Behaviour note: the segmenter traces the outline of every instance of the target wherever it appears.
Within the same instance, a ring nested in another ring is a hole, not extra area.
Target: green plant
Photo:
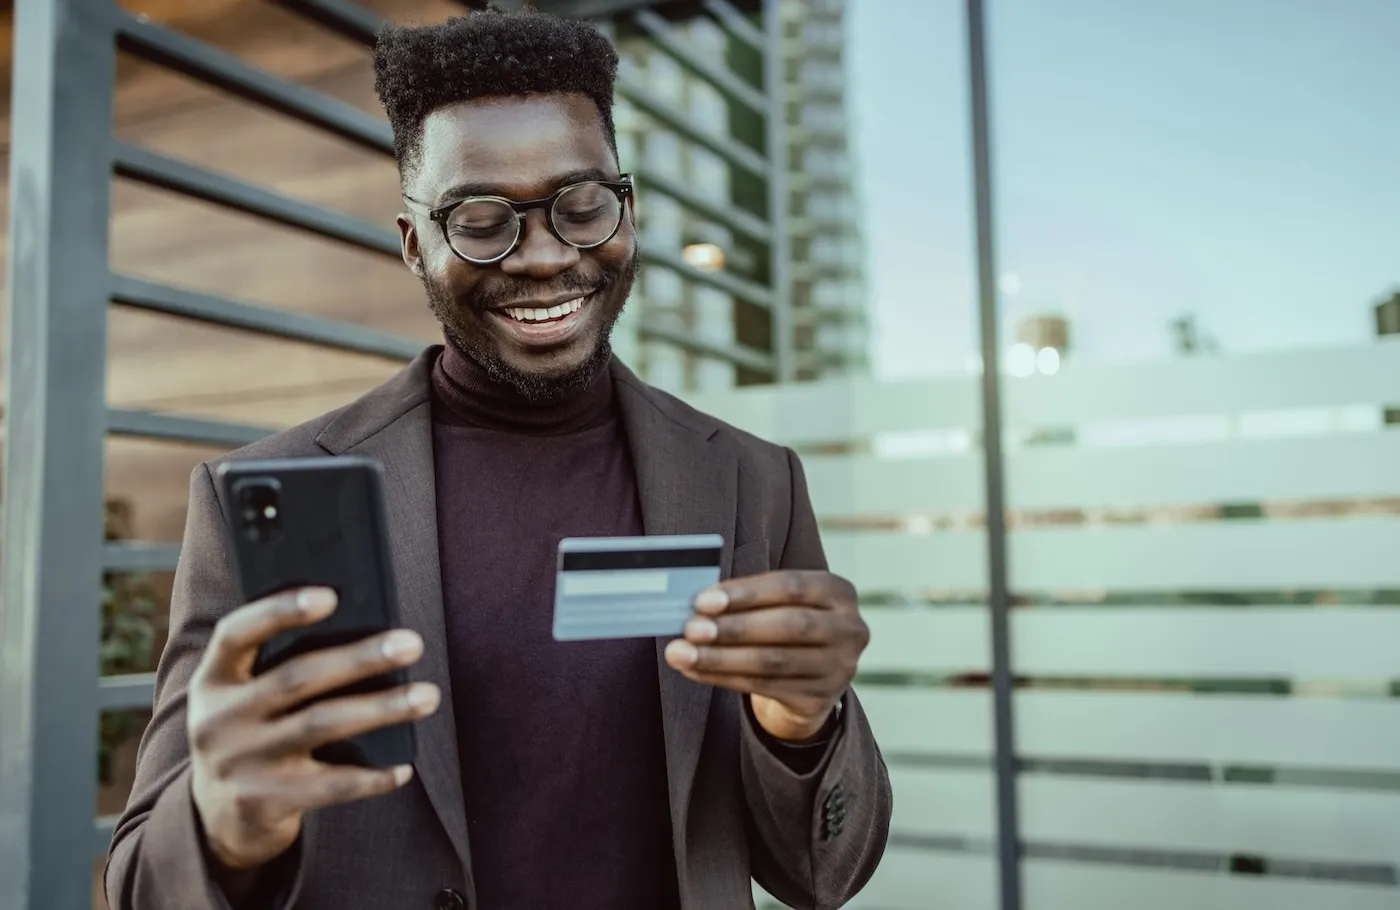
[[[102,577],[100,672],[104,675],[150,672],[154,668],[155,656],[157,603],[148,578],[140,574],[108,572]],[[98,776],[102,783],[111,783],[113,757],[118,747],[140,732],[144,722],[137,712],[115,711],[101,714],[99,729]],[[122,501],[108,501],[105,540],[112,541],[129,537],[130,509]]]

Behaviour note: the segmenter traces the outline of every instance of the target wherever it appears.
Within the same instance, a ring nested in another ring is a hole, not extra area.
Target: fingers
[[[677,669],[700,675],[742,677],[752,679],[819,679],[831,674],[832,654],[824,649],[774,646],[697,646],[685,640],[676,640],[667,645],[665,652],[668,662]]]
[[[681,670],[685,676],[698,683],[750,695],[767,697],[778,701],[796,711],[804,713],[812,713],[831,700],[827,688],[820,679],[779,678],[713,673],[694,670]]]
[[[255,678],[246,688],[247,709],[259,716],[268,717],[290,710],[316,697],[414,663],[421,657],[424,647],[421,637],[413,631],[400,629],[372,636],[361,641],[311,652],[287,661]]]
[[[690,619],[685,628],[684,637],[694,644],[788,645],[809,646],[828,644],[837,639],[839,630],[848,623],[838,614],[808,607],[784,606],[765,609],[727,614],[711,618],[700,616]]]
[[[295,713],[282,717],[249,731],[242,752],[246,756],[304,755],[321,746],[348,739],[366,732],[399,723],[417,720],[432,714],[440,706],[441,694],[437,686],[429,683],[419,683],[368,695],[351,696],[318,702]]]
[[[844,579],[823,571],[785,570],[727,580],[700,594],[695,601],[696,610],[702,614],[715,615],[787,605],[798,605],[822,609],[850,609],[855,607],[856,595],[853,586]]]
[[[337,602],[335,592],[322,588],[307,588],[280,593],[251,603],[231,612],[217,623],[200,667],[204,679],[218,683],[240,682],[250,677],[258,649],[279,632],[310,625],[324,618],[334,611]]]
[[[375,769],[307,763],[291,773],[265,775],[241,782],[236,799],[239,805],[252,817],[276,819],[307,811],[387,794],[401,787],[412,778],[412,767],[408,765],[385,769]]]

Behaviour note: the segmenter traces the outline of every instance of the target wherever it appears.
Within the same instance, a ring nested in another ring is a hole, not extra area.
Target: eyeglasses
[[[594,248],[611,240],[620,227],[624,200],[634,192],[630,174],[622,174],[618,181],[588,181],[568,185],[545,197],[519,202],[496,196],[480,196],[464,198],[430,210],[427,217],[439,225],[449,246],[459,258],[476,265],[489,265],[505,259],[515,251],[523,238],[525,214],[534,209],[546,210],[546,226],[559,241],[578,249]],[[405,196],[405,201],[427,207],[427,203]]]

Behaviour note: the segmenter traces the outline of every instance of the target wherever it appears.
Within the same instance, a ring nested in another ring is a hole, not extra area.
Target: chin
[[[606,370],[613,352],[605,337],[584,346],[570,346],[564,350],[527,354],[513,351],[507,354],[494,346],[484,352],[481,345],[464,346],[464,350],[484,368],[492,379],[513,389],[529,401],[545,403],[567,397],[586,387],[601,371]]]

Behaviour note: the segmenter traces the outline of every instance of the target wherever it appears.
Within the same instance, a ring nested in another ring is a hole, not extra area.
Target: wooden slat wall
[[[432,342],[438,334],[415,279],[399,263],[120,181],[113,182],[112,267],[139,276],[311,314],[338,318]],[[152,409],[277,426],[291,425],[337,406],[393,374],[396,364],[257,337],[113,307],[110,319],[109,398],[114,406]],[[398,210],[397,180],[393,162],[141,62],[125,59],[119,64],[115,132],[119,138],[390,227]],[[127,0],[124,4],[271,71],[376,113],[368,51],[327,33],[272,4],[253,0]],[[115,439],[109,443],[108,492],[134,502],[136,534],[150,539],[179,540],[190,468],[215,450]],[[364,4],[398,20],[433,21],[461,11],[448,0],[378,0]],[[0,23],[5,78],[3,128],[8,137],[8,76],[11,24],[8,14]],[[7,188],[0,187],[0,215],[7,216]],[[5,225],[0,217],[0,250]]]

